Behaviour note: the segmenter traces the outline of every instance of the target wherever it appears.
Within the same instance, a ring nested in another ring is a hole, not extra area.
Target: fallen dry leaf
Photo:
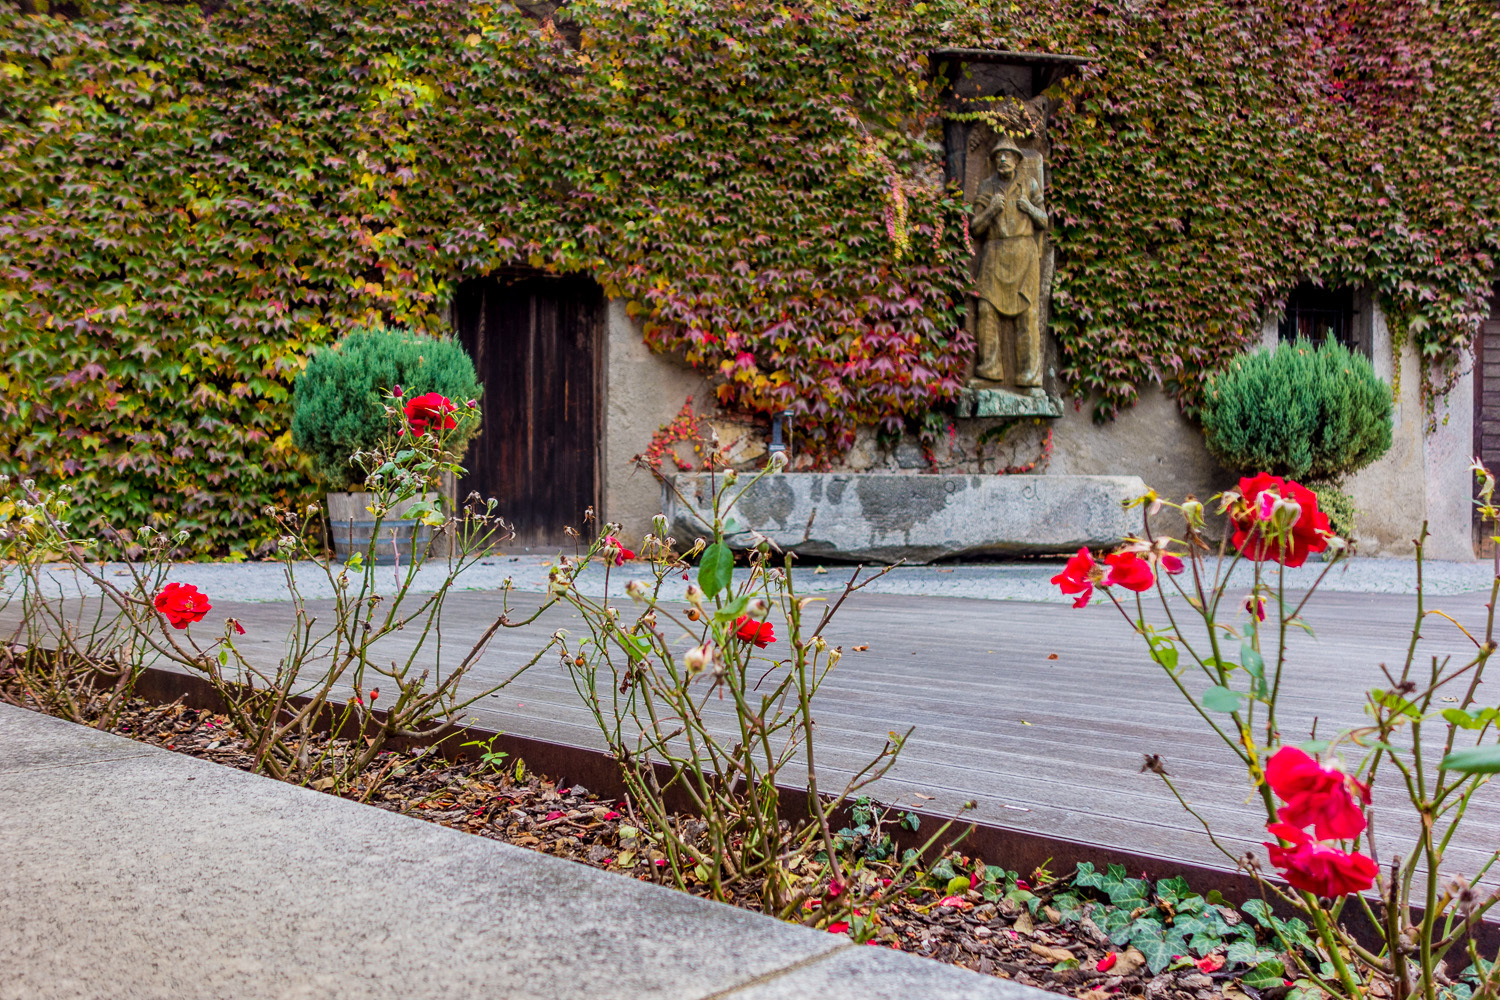
[[[1047,656],[1047,660],[1058,660],[1060,656],[1056,653],[1052,653]]]
[[[1074,954],[1066,949],[1053,947],[1032,942],[1030,949],[1033,954],[1055,964],[1061,962],[1074,959]]]
[[[1114,967],[1111,971],[1118,976],[1127,976],[1141,968],[1146,964],[1145,956],[1133,946],[1120,953]]]
[[[1015,920],[1013,927],[1019,934],[1029,936],[1034,933],[1034,922],[1029,912],[1023,911]]]

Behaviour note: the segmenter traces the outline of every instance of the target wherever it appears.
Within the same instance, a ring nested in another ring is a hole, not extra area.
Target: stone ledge
[[[767,476],[745,492],[733,514],[740,526],[761,532],[783,548],[814,556],[892,563],[903,559],[917,564],[947,557],[1070,553],[1082,545],[1111,545],[1139,528],[1137,521],[1121,504],[1146,492],[1144,481],[1134,476],[975,475],[787,473]],[[686,505],[668,488],[664,508],[677,538],[690,539],[706,533],[689,506],[703,513],[712,509],[708,474],[675,475],[670,482],[686,501]],[[746,545],[751,540],[748,531],[731,538],[731,544]]]
[[[468,996],[609,1000],[822,997],[832,1000],[896,1000],[915,996],[986,1000],[1049,1000],[1050,994],[911,956],[852,946],[842,938],[175,753],[0,704],[0,950],[6,957],[0,1000],[120,1000],[200,997],[419,1000]]]
[[[1060,418],[1063,412],[1061,399],[1048,393],[1021,393],[1001,388],[987,388],[965,387],[959,390],[956,402],[956,416],[963,418],[1002,417],[1035,417]]]

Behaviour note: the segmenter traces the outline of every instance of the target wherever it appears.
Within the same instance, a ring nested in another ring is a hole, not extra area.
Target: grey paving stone
[[[793,970],[730,993],[725,1000],[805,1000],[812,997],[845,1000],[1023,1000],[1057,1000],[1054,994],[883,948],[867,946],[848,948]]]
[[[7,710],[0,712],[0,773],[43,767],[57,767],[94,762],[111,758],[143,756],[155,752],[152,748],[112,735],[50,717],[1,706]]]
[[[871,593],[1071,604],[1073,597],[1061,594],[1049,580],[1062,569],[1062,560],[1047,559],[1014,563],[946,564],[942,566],[903,565],[869,587]],[[290,598],[281,566],[276,563],[183,563],[172,566],[170,579],[204,589],[216,606],[221,602],[287,602]],[[1321,584],[1327,592],[1415,594],[1416,562],[1406,558],[1358,557],[1338,566]],[[519,594],[512,599],[520,604],[547,589],[552,556],[494,556],[475,565],[458,578],[457,589],[465,591],[496,591],[510,578]],[[1494,575],[1488,562],[1453,562],[1426,560],[1423,572],[1428,595],[1447,595],[1489,590]],[[837,566],[824,575],[808,564],[795,571],[799,593],[840,590],[849,570]],[[324,573],[310,562],[297,564],[298,587],[307,599],[328,599],[334,595]],[[94,592],[64,566],[49,570],[48,593],[52,596],[76,597]],[[1286,571],[1287,588],[1299,591],[1311,586],[1326,567],[1318,561]],[[410,592],[431,593],[444,578],[443,566],[433,563],[417,570]],[[597,566],[582,574],[577,583],[585,592],[598,597],[604,593],[604,573]],[[613,572],[612,589],[617,595],[632,576],[650,578],[646,568]],[[671,576],[662,593],[671,600],[681,599],[689,582]],[[17,577],[0,566],[0,600],[17,585]],[[383,570],[377,574],[376,587],[389,594],[396,576]],[[19,608],[0,608],[0,625],[12,626],[18,617]],[[1235,572],[1247,587],[1252,567],[1243,563]],[[218,626],[223,616],[216,609],[205,622]],[[106,575],[122,572],[116,563],[104,566]],[[749,571],[740,569],[735,578],[742,581]]]
[[[2,1000],[178,998],[409,998],[480,996],[488,998],[697,998],[720,992],[845,944],[837,938],[539,854],[161,750],[127,760],[81,727],[76,734],[109,761],[0,773],[0,954],[5,955]],[[5,742],[48,733],[57,723],[0,705]]]

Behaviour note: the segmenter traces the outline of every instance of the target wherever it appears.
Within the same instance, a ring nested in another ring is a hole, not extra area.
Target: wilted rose
[[[1103,582],[1104,586],[1120,586],[1132,591],[1141,592],[1150,588],[1156,579],[1148,561],[1135,552],[1118,552],[1105,556],[1105,562],[1109,568]]]
[[[1069,559],[1063,571],[1052,578],[1050,582],[1058,586],[1064,595],[1078,595],[1073,604],[1074,608],[1081,608],[1086,606],[1092,594],[1097,573],[1096,564],[1088,548],[1084,547]]]
[[[1364,831],[1367,822],[1360,802],[1369,802],[1369,788],[1335,767],[1326,767],[1296,747],[1282,747],[1268,761],[1265,770],[1266,782],[1285,803],[1278,814],[1283,823],[1299,827],[1313,826],[1319,839],[1350,839]]]
[[[1271,863],[1281,870],[1288,883],[1295,888],[1321,896],[1334,898],[1364,891],[1373,886],[1377,871],[1375,862],[1363,854],[1343,851],[1315,840],[1303,830],[1288,823],[1275,823],[1267,825],[1267,831],[1292,845],[1287,847],[1277,843],[1265,842]]]

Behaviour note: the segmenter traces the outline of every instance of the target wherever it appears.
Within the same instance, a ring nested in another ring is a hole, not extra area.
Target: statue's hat
[[[1014,153],[1019,157],[1023,157],[1024,153],[1012,140],[1009,136],[1003,136],[990,148],[990,158],[993,159],[996,154],[1003,152],[1010,152]]]

